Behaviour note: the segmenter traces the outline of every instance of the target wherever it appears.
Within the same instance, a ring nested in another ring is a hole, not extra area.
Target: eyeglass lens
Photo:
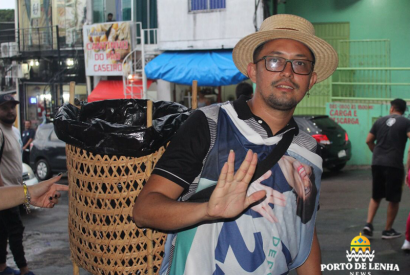
[[[288,60],[284,58],[278,57],[271,57],[267,56],[266,55],[265,60],[266,69],[269,71],[275,72],[279,72],[284,70],[287,63],[287,62],[291,62],[292,66],[293,72],[297,74],[309,74],[312,70],[312,62],[307,60]]]

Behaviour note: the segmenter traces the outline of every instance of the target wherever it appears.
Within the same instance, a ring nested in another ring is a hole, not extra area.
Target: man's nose
[[[281,75],[286,76],[284,77],[289,77],[293,76],[293,71],[291,61],[287,61],[283,70],[281,73]]]

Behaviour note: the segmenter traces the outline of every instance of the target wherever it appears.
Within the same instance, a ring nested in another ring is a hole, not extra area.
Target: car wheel
[[[51,177],[51,171],[50,166],[46,160],[45,159],[41,159],[37,161],[35,168],[37,176],[41,181],[48,179]]]
[[[335,166],[327,168],[331,171],[339,171],[343,169],[345,167],[346,163],[342,163],[342,164],[335,165]]]

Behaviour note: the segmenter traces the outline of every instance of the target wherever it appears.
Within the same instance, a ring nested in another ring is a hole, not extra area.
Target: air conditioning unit
[[[9,42],[9,50],[10,56],[14,56],[18,55],[18,46],[17,42]]]
[[[9,57],[16,56],[18,53],[18,46],[16,42],[8,42],[4,43],[1,43],[1,57]]]
[[[9,47],[8,43],[1,43],[1,57],[8,57],[9,55]]]

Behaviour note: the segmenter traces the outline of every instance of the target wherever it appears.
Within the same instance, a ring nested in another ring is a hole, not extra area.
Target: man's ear
[[[309,86],[309,90],[314,86],[317,80],[317,76],[316,72],[313,72],[311,77],[310,79]]]
[[[247,66],[247,72],[248,76],[253,83],[256,83],[256,67],[257,65],[253,63],[249,63]]]

